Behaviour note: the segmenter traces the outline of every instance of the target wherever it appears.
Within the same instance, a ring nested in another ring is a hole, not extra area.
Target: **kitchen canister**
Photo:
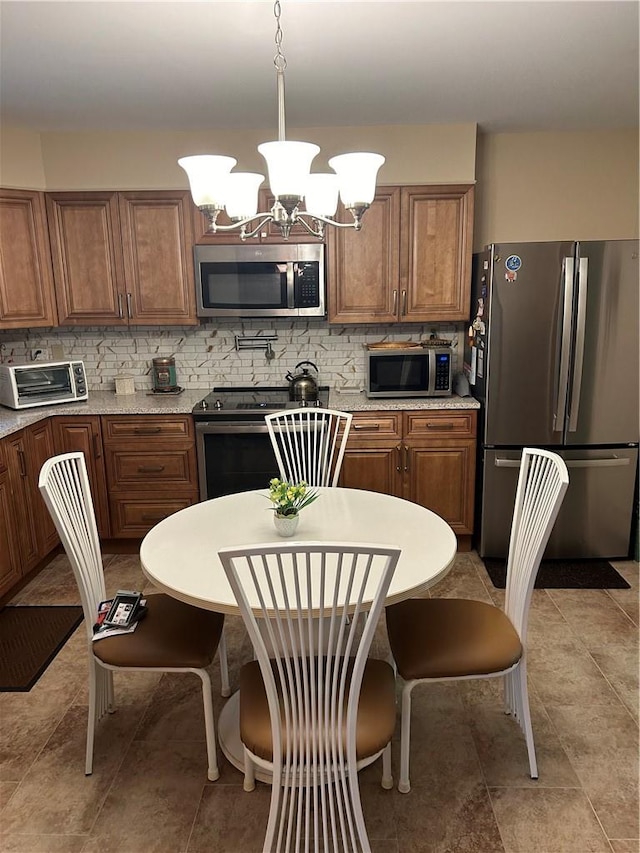
[[[175,359],[172,357],[157,357],[152,360],[152,371],[153,391],[160,392],[177,391]]]
[[[115,377],[115,393],[118,395],[127,395],[135,393],[135,384],[133,376],[121,374]]]

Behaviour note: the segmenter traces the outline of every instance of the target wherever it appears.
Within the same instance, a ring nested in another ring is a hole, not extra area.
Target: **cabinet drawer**
[[[379,439],[393,440],[401,438],[401,414],[390,412],[367,412],[365,413],[354,413],[349,438],[349,443],[360,438],[364,440]]]
[[[190,495],[178,498],[153,500],[144,497],[140,499],[129,497],[111,499],[111,514],[112,534],[115,538],[124,537],[138,538],[143,536],[156,524],[170,515],[198,501],[197,492]]]
[[[193,487],[196,480],[196,469],[194,455],[191,451],[179,449],[159,452],[147,452],[136,450],[124,450],[107,448],[107,469],[109,474],[110,488],[115,489],[147,489]]]
[[[430,437],[436,439],[442,439],[452,437],[460,437],[473,438],[476,434],[476,411],[465,411],[437,412],[421,411],[406,413],[404,437],[410,439]]]
[[[192,423],[190,416],[152,416],[145,415],[136,417],[118,416],[103,416],[103,439],[105,444],[110,444],[121,441],[129,441],[137,439],[146,442],[155,437],[165,440],[193,440]]]

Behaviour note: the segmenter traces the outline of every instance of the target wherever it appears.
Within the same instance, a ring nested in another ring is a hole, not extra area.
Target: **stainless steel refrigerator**
[[[503,557],[507,554],[520,454],[524,445],[555,449],[567,462],[571,482],[544,557],[549,558],[611,558],[628,556],[637,473],[639,429],[639,289],[638,240],[598,242],[553,242],[494,244],[474,256],[471,323],[465,349],[465,367],[473,394],[481,402],[477,516],[477,544],[480,556]]]

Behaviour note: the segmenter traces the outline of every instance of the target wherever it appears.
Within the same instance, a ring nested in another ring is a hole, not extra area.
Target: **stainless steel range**
[[[247,490],[267,487],[270,479],[278,475],[278,470],[264,418],[265,414],[286,409],[304,407],[304,403],[289,400],[289,389],[285,386],[222,387],[217,387],[194,406],[192,412],[195,424],[200,496],[202,500]],[[329,389],[322,385],[318,390],[318,400],[306,405],[324,407],[328,405]]]

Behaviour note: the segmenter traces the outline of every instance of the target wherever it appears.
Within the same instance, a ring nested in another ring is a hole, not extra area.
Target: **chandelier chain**
[[[274,15],[277,23],[275,38],[276,50],[276,54],[274,58],[274,64],[277,71],[283,71],[286,69],[287,63],[286,59],[282,51],[283,32],[280,24],[281,8],[279,0],[275,0],[274,7]]]

